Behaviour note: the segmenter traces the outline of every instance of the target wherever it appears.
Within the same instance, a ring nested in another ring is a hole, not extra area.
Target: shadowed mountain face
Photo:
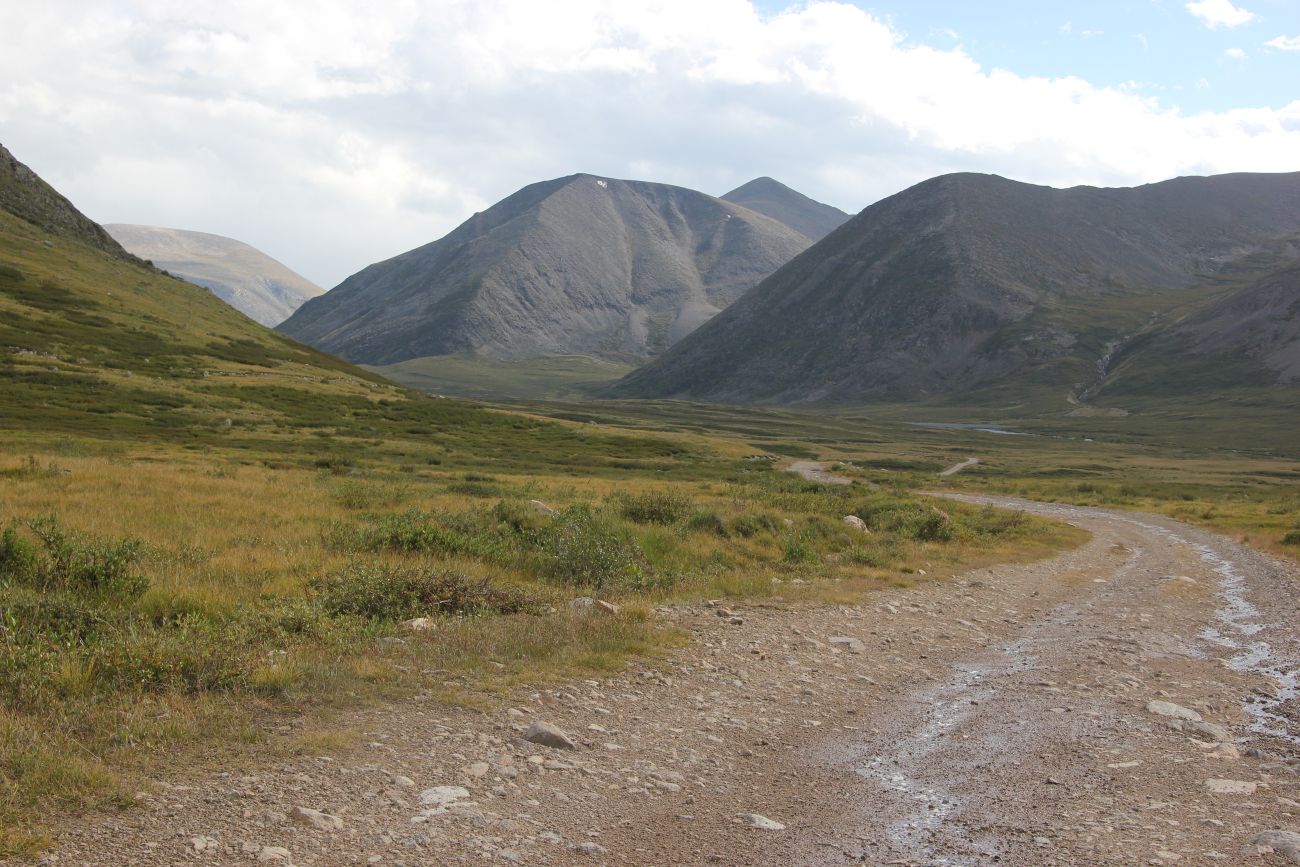
[[[616,395],[772,403],[971,400],[987,394],[1005,402],[1048,393],[1058,402],[1104,392],[1121,359],[1127,369],[1163,344],[1153,336],[1179,326],[1203,348],[1236,346],[1240,340],[1263,339],[1253,305],[1278,303],[1287,290],[1258,288],[1232,298],[1223,297],[1295,261],[1300,227],[1300,174],[1242,174],[1180,179],[1128,189],[1075,188],[1062,190],[1019,183],[994,176],[959,174],[932,179],[874,205],[768,278],[754,291],[654,362],[630,374],[611,391]],[[1250,352],[1266,365],[1291,351],[1255,347]]]
[[[701,193],[667,185],[576,175],[529,186],[470,219],[442,239],[364,269],[323,296],[306,303],[279,328],[288,335],[354,361],[385,365],[417,357],[465,353],[503,360],[582,354],[613,360],[643,359],[659,352],[699,326],[812,243],[809,238],[768,217]]]
[[[324,290],[260,251],[239,241],[208,233],[126,224],[109,224],[104,227],[110,235],[132,253],[181,278],[209,289],[221,299],[263,325],[272,327],[284,320],[306,300],[322,294]]]
[[[762,177],[751,181],[725,194],[721,198],[770,217],[794,229],[815,241],[819,240],[850,219],[850,215],[838,209],[814,200],[768,177]]]
[[[53,236],[73,239],[114,256],[129,260],[135,260],[103,228],[76,209],[68,200],[12,155],[4,146],[0,144],[0,208],[40,228]]]

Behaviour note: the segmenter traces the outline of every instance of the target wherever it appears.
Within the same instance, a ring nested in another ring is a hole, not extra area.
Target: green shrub
[[[788,536],[784,541],[782,558],[785,563],[792,565],[809,565],[819,562],[819,558],[807,535],[803,533],[795,533]]]
[[[1287,532],[1282,539],[1282,544],[1291,545],[1300,545],[1300,529],[1295,529]]]
[[[654,583],[643,553],[636,541],[626,529],[617,526],[608,516],[597,513],[587,506],[573,506],[557,516],[542,543],[546,574],[553,580],[566,585],[603,589],[643,589]]]
[[[474,579],[458,574],[372,563],[355,563],[339,573],[312,581],[311,586],[322,609],[330,615],[352,615],[375,620],[391,621],[436,614],[506,614],[533,611],[537,605],[536,600],[521,588],[495,585],[486,579]]]
[[[492,538],[486,537],[463,519],[459,521],[461,527],[451,526],[455,517],[417,510],[409,510],[403,513],[372,518],[360,524],[338,523],[333,525],[327,534],[327,543],[337,550],[356,552],[371,552],[424,553],[489,557],[498,555]]]
[[[141,555],[141,541],[134,539],[124,539],[114,542],[76,537],[64,530],[51,515],[29,521],[27,525],[40,543],[41,551],[21,537],[12,526],[0,536],[0,578],[41,588],[62,587],[100,592],[127,598],[136,598],[148,589],[149,580],[132,569]]]
[[[619,513],[624,519],[643,524],[672,524],[686,517],[690,509],[690,500],[684,495],[661,491],[654,491],[638,494],[624,494],[619,497]]]
[[[714,534],[722,538],[729,538],[730,534],[724,520],[715,512],[698,511],[689,518],[686,524],[687,529],[693,532],[705,532]]]
[[[732,519],[730,528],[733,533],[744,538],[750,538],[762,532],[776,532],[781,525],[779,519],[768,513],[763,512],[759,513],[745,514]]]

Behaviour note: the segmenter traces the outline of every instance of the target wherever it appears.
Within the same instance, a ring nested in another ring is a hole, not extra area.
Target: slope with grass
[[[776,221],[735,204],[679,187],[580,174],[528,186],[470,219],[444,238],[363,270],[318,299],[307,302],[279,328],[282,332],[353,361],[383,366],[420,357],[467,354],[505,361],[580,354],[622,363],[655,355],[706,321],[810,244],[810,239]]]
[[[283,321],[307,299],[321,295],[324,290],[266,254],[240,241],[208,233],[128,224],[109,224],[104,227],[107,232],[133,254],[176,276],[211,290],[215,295],[261,324],[271,327]]]
[[[616,386],[611,393],[626,397],[673,397],[733,402],[806,403],[928,402],[1063,412],[1071,400],[1102,402],[1118,354],[1140,368],[1164,363],[1151,336],[1173,329],[1254,279],[1295,263],[1300,235],[1300,178],[1300,174],[1243,174],[1173,180],[1131,189],[1050,189],[983,175],[963,174],[937,177],[876,204],[782,268],[727,311]],[[1220,318],[1201,322],[1194,338],[1200,350],[1233,355],[1238,373],[1229,384],[1278,381],[1244,339],[1262,338]],[[1263,356],[1290,357],[1292,338],[1275,331]],[[1262,302],[1261,296],[1237,295],[1238,303]],[[1165,394],[1179,394],[1175,378]]]

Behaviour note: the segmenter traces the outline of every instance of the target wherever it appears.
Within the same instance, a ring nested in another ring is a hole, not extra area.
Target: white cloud
[[[1286,51],[1300,51],[1300,36],[1293,36],[1279,35],[1279,36],[1265,43],[1267,46]]]
[[[1224,51],[1224,56],[1233,60],[1245,60],[1247,57],[1247,52],[1239,47],[1230,47]]]
[[[1229,0],[1196,0],[1186,3],[1186,9],[1211,29],[1222,27],[1234,28],[1256,20],[1257,16],[1253,13],[1241,7],[1236,6]]]
[[[809,2],[775,15],[762,15],[746,0],[574,0],[550,5],[523,0],[399,0],[376,7],[361,0],[320,0],[307,18],[288,6],[241,0],[177,5],[158,0],[124,0],[87,7],[78,0],[25,4],[0,35],[0,125],[7,146],[98,220],[160,224],[221,233],[253,243],[327,287],[372,262],[437,238],[473,213],[527,183],[578,171],[671,182],[719,193],[759,175],[772,175],[813,196],[852,211],[927,177],[953,170],[987,171],[1046,184],[1132,184],[1192,173],[1295,170],[1300,146],[1300,101],[1283,108],[1183,114],[1130,87],[1104,88],[1078,78],[1043,78],[983,67],[961,47],[936,48],[908,40],[888,23],[847,3]]]

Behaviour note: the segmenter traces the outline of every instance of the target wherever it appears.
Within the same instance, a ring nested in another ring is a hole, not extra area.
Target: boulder
[[[864,520],[855,515],[847,515],[841,520],[844,524],[858,531],[865,533],[871,533]]]
[[[1159,715],[1194,722],[1202,722],[1202,717],[1196,712],[1171,702],[1160,700],[1148,701],[1146,711]]]
[[[548,723],[539,720],[532,722],[524,736],[525,740],[531,743],[558,749],[573,750],[577,748],[575,743],[567,734],[557,727]]]

